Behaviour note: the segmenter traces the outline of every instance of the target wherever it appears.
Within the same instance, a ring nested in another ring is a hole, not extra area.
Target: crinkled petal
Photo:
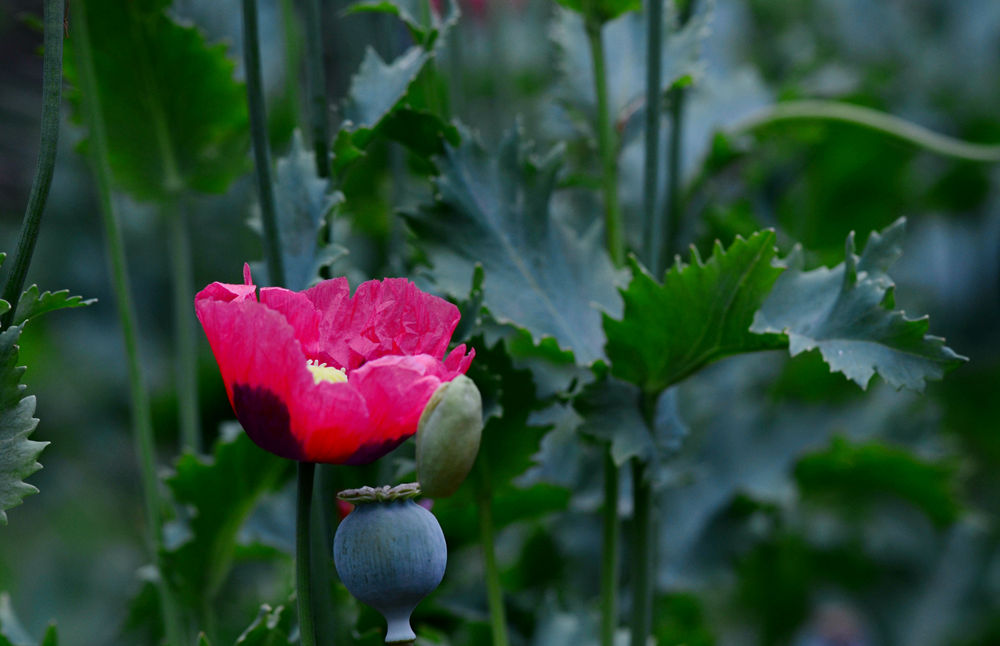
[[[355,368],[364,361],[364,357],[350,349],[351,340],[360,334],[371,314],[370,310],[360,309],[357,306],[366,304],[355,302],[350,296],[350,288],[346,278],[340,277],[321,282],[303,293],[321,314],[319,329],[320,350],[327,358],[329,363],[343,369]]]
[[[323,353],[319,339],[319,331],[321,320],[321,312],[315,307],[310,299],[303,293],[276,287],[269,287],[260,289],[260,302],[269,308],[281,313],[293,328],[295,337],[299,342],[307,358],[320,360],[327,364],[330,358]]]
[[[442,362],[428,354],[411,356],[385,356],[369,362],[349,374],[349,383],[360,392],[368,408],[370,424],[369,434],[352,463],[368,462],[380,457],[416,432],[419,419],[427,403],[437,388],[445,380],[446,370]]]
[[[475,355],[475,348],[470,348],[466,355],[466,344],[461,344],[453,349],[447,356],[444,361],[444,365],[447,371],[447,375],[446,380],[450,380],[460,374],[466,373]]]
[[[443,357],[453,332],[460,320],[459,308],[445,300],[422,291],[406,278],[387,278],[380,282],[371,281],[360,286],[354,299],[367,298],[372,300],[372,316],[360,337],[373,343],[364,357],[369,360],[390,354],[427,354],[439,359]],[[373,284],[371,289],[363,290],[368,284]]]

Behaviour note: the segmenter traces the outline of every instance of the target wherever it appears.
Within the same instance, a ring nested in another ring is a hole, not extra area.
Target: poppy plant
[[[462,344],[444,356],[460,315],[456,305],[422,291],[405,278],[389,278],[361,283],[352,297],[346,277],[326,280],[300,293],[271,286],[258,289],[252,282],[249,267],[245,265],[243,285],[213,282],[195,296],[195,309],[217,361],[233,411],[250,438],[261,447],[280,456],[304,462],[363,464],[380,458],[416,432],[420,416],[437,387],[466,371],[475,353]]]

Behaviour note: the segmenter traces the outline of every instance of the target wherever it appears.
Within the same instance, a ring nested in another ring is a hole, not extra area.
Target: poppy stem
[[[311,554],[311,505],[315,467],[315,463],[299,462],[297,473],[296,553],[296,588],[301,646],[316,646],[316,638],[310,584]]]
[[[618,197],[617,158],[617,147],[610,112],[607,85],[605,55],[602,34],[603,23],[596,14],[595,2],[584,2],[586,9],[584,20],[592,60],[597,108],[597,129],[599,153],[602,164],[602,181],[605,206],[605,231],[608,250],[615,265],[620,265],[624,262],[625,247],[622,231],[622,217]]]
[[[271,285],[285,285],[285,276],[279,228],[277,222],[277,210],[272,177],[271,158],[268,139],[267,122],[261,70],[257,4],[256,0],[243,0],[243,44],[248,106],[251,134],[253,145],[255,173],[263,228],[263,242],[269,277]]]
[[[330,176],[330,147],[331,137],[328,112],[322,31],[322,14],[318,0],[305,0],[302,4],[304,12],[306,52],[305,60],[309,95],[309,114],[311,125],[316,168],[318,177],[326,178]]]
[[[483,557],[493,646],[505,646],[509,644],[503,598],[495,552],[495,530],[493,522],[492,505],[488,476],[484,464],[480,464],[477,469],[479,473],[477,492],[477,509],[479,517],[480,540]]]
[[[604,452],[604,504],[602,514],[603,524],[602,547],[601,594],[601,646],[614,646],[614,637],[618,621],[618,597],[617,592],[619,565],[618,530],[619,470],[610,454],[610,447]]]
[[[197,348],[192,313],[193,287],[191,248],[187,217],[183,209],[177,209],[176,195],[164,209],[170,236],[175,345],[177,360],[175,365],[179,410],[179,423],[182,448],[196,452],[201,451],[198,411],[196,352]]]
[[[39,232],[41,219],[48,196],[55,165],[58,138],[61,100],[64,18],[63,0],[46,0],[44,6],[44,41],[41,128],[39,152],[33,181],[12,267],[2,292],[2,298],[12,306],[2,318],[2,328],[11,324],[31,260]]]
[[[632,469],[633,483],[633,505],[634,509],[632,547],[632,585],[633,589],[631,631],[631,646],[645,646],[651,628],[653,573],[654,569],[652,548],[653,510],[651,485],[647,476],[647,468],[645,463],[638,459],[633,459]]]
[[[85,0],[74,0],[72,39],[78,72],[78,82],[90,137],[91,158],[110,263],[111,275],[126,352],[131,405],[131,421],[140,469],[150,550],[157,561],[163,550],[163,540],[160,514],[161,504],[156,473],[151,413],[141,366],[143,365],[139,350],[135,310],[131,297],[126,258],[116,206],[113,199],[106,133],[89,35]],[[180,609],[168,585],[161,579],[158,588],[167,640],[171,644],[190,643],[181,621]]]
[[[664,229],[664,213],[657,209],[657,181],[658,177],[661,112],[661,103],[660,98],[663,22],[663,0],[647,0],[647,59],[644,182],[644,209],[646,253],[646,262],[653,275],[659,277]]]
[[[681,166],[684,113],[687,90],[681,86],[671,88],[669,95],[670,109],[670,127],[668,143],[666,225],[666,230],[658,248],[664,250],[662,254],[658,252],[656,259],[659,263],[661,255],[669,258],[672,252],[678,248],[677,240],[682,224],[682,204],[681,193],[682,171]],[[680,4],[677,27],[682,28],[691,17],[695,9],[696,0],[688,0]],[[663,272],[664,268],[657,264],[650,266],[650,270],[657,276]]]

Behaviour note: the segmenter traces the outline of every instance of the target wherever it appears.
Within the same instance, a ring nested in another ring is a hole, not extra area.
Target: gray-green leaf
[[[35,396],[24,396],[25,386],[19,383],[25,368],[17,366],[18,354],[17,342],[24,326],[10,326],[0,334],[0,525],[6,525],[7,521],[5,510],[20,504],[25,496],[36,493],[38,489],[22,480],[42,468],[36,459],[49,442],[39,442],[28,439],[40,420],[34,417]]]
[[[80,295],[70,296],[68,289],[55,292],[46,291],[40,294],[37,285],[32,285],[25,290],[18,301],[12,324],[17,325],[45,313],[61,309],[86,306],[96,302],[96,298],[84,300]]]
[[[435,180],[436,202],[421,208],[410,220],[432,265],[431,276],[441,290],[461,299],[469,294],[476,265],[483,265],[483,304],[497,321],[526,329],[536,341],[552,336],[563,350],[572,350],[578,363],[589,364],[603,357],[602,310],[616,316],[622,306],[616,287],[620,279],[604,249],[600,230],[594,229],[582,237],[552,215],[550,202],[562,162],[561,148],[542,156],[534,156],[532,146],[523,142],[518,128],[506,134],[498,152],[492,155],[468,134],[458,148],[448,147],[443,158],[437,160],[442,175]]]
[[[926,379],[940,379],[946,371],[954,368],[967,359],[946,347],[942,338],[928,335],[928,317],[912,319],[893,309],[893,282],[885,271],[900,254],[905,222],[902,218],[881,233],[873,231],[860,258],[855,255],[854,232],[847,237],[845,262],[831,269],[823,267],[810,271],[803,271],[801,253],[795,252],[785,261],[788,268],[777,281],[772,292],[755,316],[751,331],[762,334],[786,334],[791,355],[818,348],[831,370],[841,372],[864,388],[876,372],[893,387],[923,391]]]

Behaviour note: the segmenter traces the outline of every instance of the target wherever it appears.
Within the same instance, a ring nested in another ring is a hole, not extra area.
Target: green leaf
[[[18,356],[18,341],[24,325],[14,325],[0,333],[0,525],[7,525],[6,510],[20,504],[25,496],[39,492],[37,488],[22,481],[42,467],[37,458],[48,442],[39,442],[28,439],[40,420],[34,417],[35,396],[24,396],[25,386],[19,383],[26,368],[17,366]]]
[[[588,9],[587,5],[592,6],[596,18],[602,23],[609,21],[627,12],[637,12],[642,10],[642,0],[589,0],[556,0],[559,4],[580,14],[585,16]]]
[[[653,425],[652,430],[645,420],[643,410],[643,394],[637,386],[608,376],[588,385],[574,401],[574,407],[583,418],[579,432],[611,443],[611,457],[617,466],[622,466],[633,457],[653,466],[648,472],[654,484],[661,484],[664,471],[659,468],[665,460],[677,452],[688,431],[677,411],[676,396],[674,390],[667,390],[654,399]]]
[[[946,371],[954,368],[966,359],[945,346],[942,338],[928,335],[928,318],[908,319],[902,311],[894,311],[893,282],[886,271],[900,254],[905,222],[902,218],[881,233],[872,232],[861,258],[856,257],[853,232],[847,237],[845,262],[831,269],[824,267],[804,272],[801,251],[794,251],[785,262],[789,267],[775,284],[774,289],[755,316],[751,331],[763,334],[786,333],[791,356],[817,348],[832,371],[841,372],[865,389],[876,372],[893,387],[923,391],[926,379],[940,379]]]
[[[266,604],[262,604],[256,618],[250,625],[238,638],[236,642],[236,646],[275,646],[293,643],[289,636],[292,630],[294,610],[290,610],[284,605],[280,605],[274,608]]]
[[[828,449],[805,456],[796,465],[794,473],[799,489],[805,497],[838,502],[845,508],[856,511],[860,505],[880,496],[891,496],[908,501],[921,510],[939,527],[947,526],[957,519],[961,509],[957,496],[954,465],[923,460],[906,450],[877,443],[852,445],[844,437],[835,437]]]
[[[404,23],[415,41],[430,50],[438,40],[440,36],[454,25],[460,16],[459,8],[455,0],[447,0],[447,12],[442,16],[430,9],[427,0],[363,0],[348,7],[344,14],[350,14],[367,12],[384,13],[396,16]]]
[[[418,45],[411,47],[388,65],[372,47],[368,47],[358,72],[352,79],[344,111],[346,119],[350,122],[350,129],[374,129],[404,97],[410,86],[431,57],[431,53]]]
[[[18,325],[30,319],[45,313],[61,309],[86,306],[96,302],[96,298],[84,300],[81,296],[70,296],[68,290],[62,290],[55,292],[46,291],[40,294],[37,285],[31,285],[19,298],[13,319],[13,324]]]
[[[769,230],[756,233],[747,239],[737,237],[727,251],[717,240],[711,258],[704,262],[692,247],[692,264],[684,265],[679,261],[665,273],[663,284],[658,283],[634,258],[630,259],[634,278],[623,293],[625,304],[624,315],[620,321],[605,314],[604,327],[608,339],[606,348],[613,375],[637,385],[645,392],[658,393],[715,360],[734,354],[785,347],[783,339],[778,335],[759,336],[748,331],[754,315],[760,307],[782,270],[772,265],[775,254],[775,233]]]
[[[162,201],[186,188],[219,194],[247,169],[248,121],[244,86],[234,79],[234,63],[226,56],[226,44],[208,45],[197,27],[178,24],[164,11],[169,3],[158,0],[138,0],[122,4],[116,0],[87,0],[87,24],[90,41],[95,44],[93,64],[108,141],[109,161],[115,183],[140,200]],[[80,62],[67,55],[67,74],[72,82]],[[68,95],[79,117],[81,106],[79,91]]]
[[[229,572],[233,557],[237,532],[252,510],[259,497],[277,486],[288,471],[289,463],[257,447],[236,424],[223,426],[223,433],[215,447],[213,460],[206,460],[187,452],[179,458],[174,473],[165,480],[177,505],[192,511],[188,522],[189,538],[178,545],[167,547],[161,555],[164,576],[184,601],[196,608],[213,597]]]
[[[600,324],[600,310],[615,314],[621,306],[615,287],[620,279],[605,251],[600,230],[595,227],[582,237],[553,215],[550,202],[562,161],[560,148],[536,158],[530,145],[523,143],[517,127],[505,135],[498,154],[490,154],[470,136],[463,136],[462,146],[448,148],[445,156],[437,160],[442,175],[435,180],[436,202],[422,207],[410,221],[432,266],[431,277],[441,290],[461,299],[468,295],[476,265],[483,265],[483,303],[497,322],[524,328],[536,342],[551,336],[561,349],[573,351],[576,361],[585,365],[602,358],[603,333]]]
[[[335,261],[343,252],[342,248],[321,243],[320,234],[325,228],[327,217],[334,208],[343,201],[343,194],[331,190],[329,181],[316,175],[315,153],[304,146],[301,132],[296,130],[293,135],[292,147],[288,154],[277,161],[275,192],[282,251],[288,289],[299,291],[305,289],[318,280],[321,268]],[[255,276],[259,272],[266,285],[266,265],[261,263],[254,267]],[[259,213],[251,222],[251,227],[260,232],[261,228]]]

